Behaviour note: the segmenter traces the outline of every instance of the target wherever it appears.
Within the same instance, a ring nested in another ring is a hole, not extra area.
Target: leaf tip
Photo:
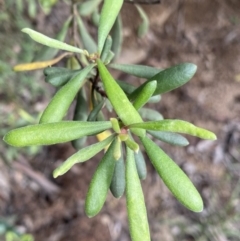
[[[193,212],[200,213],[203,211],[204,207],[202,204],[201,208],[200,208]]]
[[[58,169],[55,169],[53,172],[53,177],[56,178],[60,175],[59,174]]]
[[[30,29],[28,28],[23,28],[21,31],[24,33],[28,33]]]
[[[197,71],[195,70],[197,70],[197,65],[196,65],[192,63],[189,64],[192,66],[193,70]]]
[[[11,132],[8,132],[8,133],[4,135],[3,140],[6,144],[13,146],[19,146],[15,144],[17,143],[15,143],[13,138],[11,138]]]
[[[213,140],[217,140],[217,136],[215,135],[216,134],[210,131],[206,131],[208,132],[205,134],[207,134],[205,139],[211,140],[215,141]]]
[[[211,139],[212,140],[217,140],[217,136],[213,133],[212,132]]]
[[[6,144],[7,143],[7,139],[6,141],[7,137],[7,134],[3,136],[3,140]]]

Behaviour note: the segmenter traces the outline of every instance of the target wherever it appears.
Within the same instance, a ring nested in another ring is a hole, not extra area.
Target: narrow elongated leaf
[[[156,88],[157,84],[157,82],[156,81],[152,81],[148,83],[147,83],[142,90],[137,96],[133,104],[133,106],[134,106],[136,110],[138,110],[147,103],[150,98],[153,94]]]
[[[106,199],[113,175],[116,162],[114,159],[113,154],[115,143],[115,141],[113,141],[102,159],[97,168],[90,183],[88,191],[85,202],[85,212],[88,217],[92,217],[98,214],[102,208]]]
[[[121,158],[122,154],[121,144],[121,140],[118,135],[116,138],[114,149],[113,155],[114,159],[115,160],[117,161]]]
[[[45,81],[46,82],[56,87],[59,87],[64,85],[74,76],[82,71],[83,70],[73,70],[75,71],[69,70],[68,70],[61,72],[57,72],[46,76]]]
[[[101,11],[99,27],[98,32],[98,53],[101,54],[106,39],[119,13],[123,3],[123,0],[114,1],[110,0],[104,0],[104,3]]]
[[[41,117],[40,122],[41,123],[47,123],[60,121],[65,115],[70,106],[78,91],[85,82],[88,74],[94,66],[94,64],[90,64],[92,65],[87,66],[76,75],[65,85],[56,93],[44,111]]]
[[[134,123],[142,122],[142,120],[138,112],[137,111],[130,102],[127,97],[123,91],[110,74],[105,66],[99,58],[97,62],[100,75],[101,78],[107,95],[109,100],[111,103],[115,111],[124,124],[127,125]],[[145,131],[143,130],[132,130],[134,134],[141,136],[145,136]]]
[[[100,15],[98,9],[95,9],[91,17],[91,19],[94,25],[97,27],[99,26],[100,19]]]
[[[186,175],[171,158],[167,155],[152,141],[148,137],[140,138],[148,155],[153,165],[164,182],[169,189],[182,205],[195,212],[201,212],[203,209],[203,203],[202,199],[200,195],[192,183]]]
[[[84,88],[81,88],[77,96],[77,99],[74,114],[73,120],[78,121],[86,121],[87,119],[88,105],[86,97],[86,92]]]
[[[96,120],[99,113],[103,107],[103,106],[105,102],[104,98],[101,102],[96,105],[90,113],[87,120],[90,121],[94,121]]]
[[[122,134],[124,133],[121,133],[118,135],[121,141],[126,141],[129,137],[130,136],[126,133]]]
[[[71,53],[63,53],[58,57],[54,59],[50,60],[43,61],[39,62],[26,63],[22,64],[17,64],[19,65],[14,66],[13,70],[17,72],[22,71],[28,71],[40,69],[47,68],[45,67],[51,66],[57,63],[67,56],[69,56],[73,54]]]
[[[121,51],[123,38],[122,28],[122,24],[121,15],[119,14],[114,24],[112,29],[111,34],[113,41],[112,46],[112,50],[115,55],[115,59],[116,59]]]
[[[86,93],[84,87],[84,85],[80,90],[77,95],[76,105],[75,107],[73,120],[76,121],[86,121],[88,116],[88,104],[86,98]],[[81,149],[85,143],[87,138],[86,136],[79,139],[73,140],[72,142],[72,146],[77,150]]]
[[[71,156],[64,162],[58,167],[54,170],[53,174],[54,178],[64,174],[72,168],[72,166],[76,164],[76,163],[80,163],[84,162],[88,160],[94,156],[99,152],[103,150],[105,147],[111,143],[114,137],[114,135],[112,135],[106,139],[102,141],[86,147],[80,150]]]
[[[182,146],[187,146],[189,143],[187,139],[181,135],[176,133],[167,132],[159,131],[146,131],[154,137],[162,141],[173,145]]]
[[[141,241],[139,240],[149,241],[151,240],[150,235],[149,229],[146,209],[142,190],[140,181],[138,175],[134,158],[134,154],[131,149],[127,148],[126,167],[126,192],[127,208],[129,225],[130,233],[132,241]]]
[[[45,76],[46,76],[58,73],[70,72],[72,70],[66,69],[68,68],[58,67],[48,67],[46,68],[45,68],[43,72]]]
[[[143,37],[147,32],[149,28],[149,20],[147,15],[143,9],[144,8],[142,8],[138,5],[136,5],[136,7],[140,16],[142,20],[142,22],[138,28],[138,35],[139,37]]]
[[[77,21],[82,42],[85,49],[90,53],[95,53],[97,50],[97,46],[94,40],[90,34],[89,33],[84,24],[82,20],[78,15],[77,17]]]
[[[66,142],[80,138],[87,135],[91,135],[96,134],[105,130],[111,128],[111,121],[95,122],[68,121],[61,121],[61,122],[32,125],[15,129],[7,133],[4,137],[4,141],[10,145],[18,147],[30,146],[35,145],[49,145]]]
[[[122,154],[120,159],[116,161],[116,163],[113,176],[110,187],[111,192],[115,198],[120,198],[123,194],[125,190],[125,184],[126,186],[125,177],[125,166],[123,156]]]
[[[110,118],[110,122],[111,120],[113,130],[117,133],[120,133],[121,132],[118,120],[115,118]]]
[[[115,81],[118,83],[118,84],[127,95],[131,94],[136,88],[136,87],[124,81],[118,80]]]
[[[111,50],[112,43],[112,39],[110,35],[108,35],[105,42],[101,55],[101,59],[103,63],[105,63],[110,50]]]
[[[137,124],[133,124],[128,127],[133,128],[142,128],[147,130],[162,131],[177,132],[187,134],[198,137],[203,139],[216,140],[216,135],[213,133],[207,130],[198,127],[188,122],[180,120],[178,120],[164,119],[166,120],[147,122]]]
[[[158,73],[150,78],[142,85],[137,88],[130,96],[131,100],[135,99],[139,92],[141,91],[145,84],[151,81],[156,80],[157,82],[157,87],[155,91],[154,95],[165,93],[177,88],[183,85],[189,81],[193,76],[196,72],[197,68],[197,66],[191,63],[184,63],[164,70]]]
[[[28,13],[31,18],[35,18],[37,13],[37,5],[35,1],[29,1],[28,4]]]
[[[161,95],[156,95],[152,96],[149,100],[148,103],[158,103],[161,99]]]
[[[82,68],[77,59],[75,59],[77,58],[73,56],[69,58],[67,62],[67,68],[70,70],[78,70],[82,69]]]
[[[133,65],[123,64],[119,64],[113,63],[115,64],[110,64],[109,67],[116,69],[134,76],[141,78],[145,78],[147,79],[151,78],[163,70],[152,67],[143,65]]]
[[[145,119],[152,121],[158,121],[163,119],[163,117],[158,111],[148,108],[144,108],[144,107],[142,108],[138,111],[142,118]]]
[[[104,62],[106,65],[110,63],[114,57],[116,55],[110,50],[108,53]]]
[[[53,48],[64,50],[72,52],[74,52],[86,55],[88,56],[88,54],[86,50],[83,50],[67,44],[63,42],[50,38],[38,32],[28,28],[24,28],[23,30],[22,28],[22,32],[26,33],[35,41],[46,46]]]
[[[101,0],[89,0],[87,1],[86,1],[80,4],[79,8],[79,12],[81,16],[88,16],[92,14],[97,7],[98,9],[98,5],[103,1]]]
[[[128,139],[127,138],[125,142],[127,146],[127,147],[134,151],[136,154],[139,150],[139,145],[133,140],[129,138]]]
[[[134,154],[136,166],[138,175],[140,179],[144,180],[146,178],[147,174],[147,172],[146,163],[142,153],[140,149],[137,153],[135,152]]]

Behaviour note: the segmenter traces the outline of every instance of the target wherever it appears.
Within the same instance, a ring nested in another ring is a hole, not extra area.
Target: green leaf
[[[157,82],[157,87],[155,91],[154,95],[165,93],[177,88],[183,85],[189,81],[193,76],[196,72],[197,68],[197,66],[191,63],[184,63],[164,70],[148,79],[144,84],[140,86],[130,95],[130,100],[134,100],[140,91],[141,91],[145,84],[151,81],[156,80]]]
[[[98,118],[97,117],[99,114],[105,103],[105,99],[101,99],[103,100],[97,104],[90,113],[87,119],[89,121],[94,121]]]
[[[112,38],[113,42],[112,43],[112,50],[115,55],[115,59],[117,58],[121,51],[123,39],[122,26],[122,24],[121,15],[119,14],[113,26],[111,33]]]
[[[58,73],[70,72],[72,70],[66,69],[68,68],[58,67],[48,67],[44,69],[43,72],[45,76],[46,76]]]
[[[163,117],[159,112],[152,109],[146,108],[142,108],[138,111],[142,118],[145,119],[152,121],[158,121],[163,119]]]
[[[117,135],[119,136],[117,137],[119,137],[121,141],[126,141],[129,137],[130,136],[126,133],[121,133]]]
[[[31,18],[35,18],[37,13],[37,5],[35,1],[29,1],[28,4],[28,13]]]
[[[134,101],[133,106],[134,106],[136,110],[138,110],[143,106],[146,104],[153,94],[156,89],[157,83],[156,81],[150,81],[152,82],[147,83],[141,91],[137,96]]]
[[[117,133],[120,133],[121,132],[118,120],[115,118],[110,118],[110,122],[111,120],[113,130]]]
[[[142,128],[148,130],[158,131],[162,131],[177,132],[187,134],[198,137],[203,139],[216,140],[217,138],[215,134],[207,130],[198,127],[188,122],[180,120],[178,120],[164,119],[166,120],[148,122],[133,124],[128,127],[131,128]]]
[[[115,81],[118,83],[118,84],[127,95],[131,94],[136,88],[136,87],[124,81],[118,80]]]
[[[133,65],[123,64],[119,64],[113,63],[115,64],[110,64],[109,67],[116,69],[129,74],[140,78],[144,78],[148,79],[154,76],[163,70],[152,67],[143,65]]]
[[[169,189],[182,205],[195,212],[201,212],[203,209],[203,203],[202,199],[200,195],[192,183],[186,175],[171,158],[167,155],[152,141],[148,137],[140,138],[148,155],[153,165],[164,182]]]
[[[98,59],[97,62],[100,75],[101,78],[107,95],[109,100],[111,103],[115,111],[121,120],[125,125],[128,125],[134,123],[142,122],[142,120],[138,112],[137,111],[130,102],[127,97],[123,91],[108,71],[107,69],[100,59]],[[134,134],[141,136],[145,136],[145,131],[143,130],[132,130]]]
[[[173,145],[182,146],[187,146],[189,143],[187,139],[181,135],[175,133],[160,131],[146,131],[150,134],[157,139],[161,140],[162,141]]]
[[[78,121],[86,121],[87,119],[88,105],[87,101],[86,92],[84,88],[81,88],[77,96],[76,104],[74,114],[73,120]]]
[[[83,148],[86,144],[87,140],[87,136],[83,136],[85,137],[82,137],[78,139],[74,140],[71,142],[73,147],[75,150],[79,150]]]
[[[142,153],[140,149],[137,153],[135,152],[134,154],[136,166],[138,175],[140,179],[144,180],[146,178],[147,174],[147,172],[146,163]]]
[[[97,50],[97,46],[94,40],[84,25],[83,21],[82,20],[78,15],[77,17],[77,21],[82,42],[85,49],[90,53],[95,53]]]
[[[116,139],[115,143],[114,150],[113,154],[114,160],[118,161],[121,157],[122,156],[121,145],[121,140],[119,136],[117,136]]]
[[[149,100],[148,103],[158,103],[161,99],[161,95],[156,95],[152,96]]]
[[[126,186],[125,179],[125,166],[123,156],[122,154],[120,159],[116,161],[116,163],[113,176],[112,179],[110,187],[111,192],[115,198],[120,198],[123,194],[125,190],[125,184]]]
[[[108,35],[105,42],[101,55],[101,59],[104,64],[105,62],[110,50],[111,50],[112,43],[112,39],[110,35]]]
[[[87,1],[86,1],[80,4],[79,9],[79,11],[80,15],[86,17],[92,14],[97,7],[98,9],[98,5],[103,1],[101,0],[89,0]]]
[[[97,28],[99,25],[100,19],[100,15],[98,9],[95,9],[91,17],[92,22]]]
[[[101,161],[98,166],[94,174],[90,184],[89,187],[85,202],[85,212],[88,217],[92,217],[98,214],[102,208],[106,199],[113,175],[116,162],[114,159],[113,155],[115,143],[115,139],[111,144]]]
[[[98,53],[101,54],[106,39],[119,13],[123,3],[123,0],[114,1],[110,0],[104,0],[104,3],[101,12],[100,16],[100,20],[98,32]]]
[[[71,156],[64,162],[58,167],[54,170],[53,174],[54,178],[64,174],[72,168],[72,166],[76,164],[76,163],[80,163],[84,162],[88,160],[94,156],[99,152],[101,151],[113,141],[114,135],[111,136],[102,141],[89,146],[82,149],[77,152]]]
[[[111,128],[111,121],[95,122],[68,121],[61,121],[61,122],[32,125],[15,129],[10,131],[5,135],[3,140],[8,144],[13,146],[20,147],[36,145],[51,145],[59,143],[62,143],[77,139],[87,135],[91,135],[96,134],[105,130]]]
[[[149,241],[151,240],[150,235],[149,229],[146,209],[142,190],[135,163],[133,151],[127,147],[126,168],[126,192],[127,208],[129,224],[130,233],[132,241],[141,241],[139,240]]]
[[[84,87],[85,86],[83,86],[78,93],[75,107],[73,120],[76,121],[86,121],[88,116],[88,104],[86,98],[86,93]],[[87,137],[86,136],[79,139],[73,140],[72,142],[72,146],[77,150],[81,149],[82,148],[86,141]]]
[[[87,80],[86,78],[88,74],[92,69],[94,66],[94,64],[90,64],[90,65],[86,67],[77,74],[73,76],[73,77],[69,82],[60,89],[58,91],[54,96],[44,111],[41,117],[40,122],[41,123],[47,123],[60,121],[65,115],[76,95],[79,90]]]
[[[35,41],[39,43],[49,47],[63,50],[67,51],[74,52],[86,55],[88,56],[88,52],[85,50],[80,49],[73,46],[67,44],[63,42],[50,38],[38,32],[28,28],[24,28],[23,30],[22,28],[22,32],[26,33]]]
[[[139,37],[143,37],[147,32],[149,28],[149,21],[148,17],[142,8],[138,5],[136,5],[136,7],[140,16],[142,20],[142,22],[138,28],[138,35]]]
[[[71,78],[82,71],[83,70],[74,70],[74,71],[66,69],[66,70],[61,72],[57,72],[50,74],[47,77],[46,75],[45,81],[53,86],[58,87],[65,85]],[[51,69],[53,68],[49,68],[47,69]]]
[[[68,58],[66,66],[69,70],[78,70],[82,69],[82,67],[76,58],[77,57],[71,56],[72,57]]]
[[[108,53],[104,62],[106,65],[110,63],[114,57],[116,55],[110,50]]]
[[[125,145],[126,143],[127,147],[134,151],[136,154],[139,150],[139,145],[133,140],[129,138],[125,140]]]

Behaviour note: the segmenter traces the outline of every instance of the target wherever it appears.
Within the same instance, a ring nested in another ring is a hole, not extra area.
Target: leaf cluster
[[[21,147],[35,145],[49,145],[71,141],[77,151],[53,171],[53,175],[55,178],[66,173],[75,164],[87,161],[103,150],[106,150],[92,178],[86,198],[85,207],[86,214],[90,217],[97,215],[102,209],[109,189],[117,199],[126,193],[130,232],[133,241],[150,240],[146,209],[140,180],[146,178],[147,172],[144,157],[139,147],[139,143],[142,144],[152,164],[166,185],[179,202],[192,211],[200,213],[203,209],[203,203],[200,195],[188,177],[168,155],[151,140],[150,136],[174,145],[184,146],[188,145],[188,140],[178,133],[186,134],[209,140],[215,140],[216,136],[211,132],[184,121],[180,120],[163,119],[162,115],[152,109],[143,107],[150,102],[157,102],[161,99],[160,95],[182,86],[190,80],[195,74],[197,67],[191,63],[185,63],[162,70],[154,67],[139,65],[127,65],[114,63],[114,53],[118,53],[121,48],[121,21],[119,15],[124,0],[113,1],[109,0],[104,1],[99,18],[98,27],[98,38],[96,43],[87,31],[81,18],[84,14],[83,8],[92,13],[95,10],[88,7],[101,2],[92,0],[80,4],[79,10],[80,14],[70,17],[63,26],[61,38],[53,39],[26,27],[23,32],[28,34],[33,40],[51,48],[53,58],[57,49],[68,51],[68,68],[48,67],[48,66],[56,63],[56,59],[16,66],[15,70],[19,71],[47,67],[44,72],[47,82],[57,87],[57,91],[43,112],[40,119],[39,124],[27,126],[12,130],[5,135],[4,141],[13,146]],[[82,48],[62,42],[73,18],[77,23],[82,41]],[[111,73],[112,68],[146,80],[141,86],[134,86],[120,80],[115,80]],[[73,120],[63,120],[75,98],[76,100],[75,110]],[[98,142],[86,147],[87,137],[93,135],[97,137]],[[111,116],[110,120],[105,120],[107,116]]]

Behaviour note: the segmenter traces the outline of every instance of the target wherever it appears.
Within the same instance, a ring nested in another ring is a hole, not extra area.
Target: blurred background
[[[192,62],[198,66],[198,72],[189,83],[174,91],[163,95],[161,101],[154,106],[165,118],[182,119],[215,132],[219,140],[212,142],[189,137],[190,145],[184,148],[174,147],[157,142],[189,176],[203,197],[205,208],[202,213],[194,213],[187,210],[179,204],[166,188],[149,162],[147,179],[142,181],[150,226],[153,241],[240,241],[240,235],[240,74],[240,0],[234,0],[182,0],[172,1],[162,0],[162,4],[142,6],[150,18],[150,29],[144,37],[139,39],[136,34],[140,19],[134,6],[126,3],[122,11],[124,34],[123,50],[117,62],[122,63],[140,63],[162,68],[185,62]],[[48,147],[13,148],[0,141],[0,240],[70,241],[130,241],[127,221],[125,196],[118,200],[109,193],[106,204],[100,214],[90,220],[84,213],[84,200],[90,180],[101,155],[97,156],[94,160],[76,166],[63,176],[53,180],[52,171],[75,151],[70,144],[55,145]],[[31,123],[36,123],[41,112],[47,104],[55,90],[45,83],[42,71],[14,73],[11,68],[18,63],[30,62],[42,52],[42,47],[20,31],[23,27],[30,27],[53,38],[69,15],[71,9],[67,1],[51,1],[57,3],[51,8],[42,8],[36,0],[0,0],[0,134],[1,138],[8,130]],[[88,24],[90,32],[96,37],[95,29]],[[138,79],[129,80],[127,76],[123,75],[126,80],[138,83]],[[114,76],[119,77],[120,73],[116,72]]]

